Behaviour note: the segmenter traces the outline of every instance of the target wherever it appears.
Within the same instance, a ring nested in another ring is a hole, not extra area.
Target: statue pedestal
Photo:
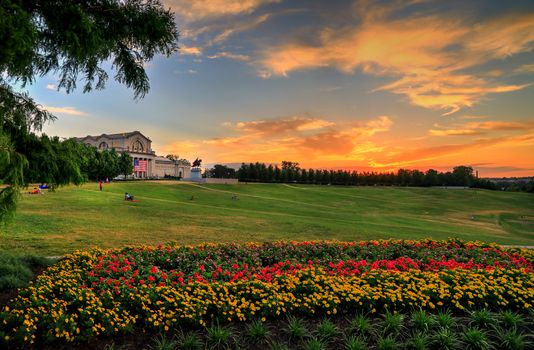
[[[191,181],[202,181],[202,177],[201,170],[200,168],[192,168],[191,171]]]

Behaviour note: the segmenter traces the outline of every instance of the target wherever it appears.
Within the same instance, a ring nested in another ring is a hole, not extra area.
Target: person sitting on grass
[[[128,192],[125,192],[125,195],[124,200],[128,201],[132,201],[134,200],[134,196],[129,194]]]
[[[34,187],[32,191],[29,192],[29,194],[41,194],[41,192],[40,188],[38,188]]]

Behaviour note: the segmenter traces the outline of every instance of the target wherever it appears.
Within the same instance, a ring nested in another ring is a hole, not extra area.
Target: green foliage
[[[214,349],[218,349],[225,348],[229,347],[233,339],[233,335],[231,329],[227,327],[222,326],[217,323],[207,328],[207,343],[210,348]]]
[[[440,349],[447,350],[455,349],[458,347],[459,343],[458,335],[449,328],[439,328],[433,336],[432,339],[432,344],[436,347]]]
[[[307,336],[308,335],[308,331],[305,326],[303,322],[299,319],[293,316],[288,316],[287,328],[287,332],[290,338],[294,340],[298,340],[303,338]]]
[[[499,318],[502,325],[506,328],[510,329],[514,329],[520,327],[524,322],[524,320],[522,316],[510,310],[504,310],[506,311],[502,311],[499,315]]]
[[[433,324],[443,329],[449,329],[454,327],[456,323],[456,322],[450,310],[446,309],[447,310],[441,310],[435,315],[432,316]]]
[[[489,341],[487,333],[480,329],[475,327],[471,328],[468,328],[464,331],[462,336],[463,344],[466,350],[487,350],[492,348],[492,347]]]
[[[306,350],[323,350],[327,349],[327,347],[326,343],[322,340],[314,338],[311,338],[304,344],[303,349]]]
[[[133,173],[133,160],[131,156],[126,152],[124,152],[120,154],[117,167],[118,169],[118,173],[124,175],[129,175]]]
[[[41,267],[45,267],[50,264],[50,260],[44,258],[28,255],[24,256],[24,255],[19,256],[4,252],[0,254],[0,292],[4,292],[10,290],[18,288],[25,287],[33,276],[32,268]]]
[[[270,332],[269,331],[265,325],[261,320],[254,320],[248,325],[248,329],[247,334],[249,338],[251,341],[259,343],[263,342],[267,340]]]
[[[149,91],[149,82],[143,65],[158,54],[169,55],[174,51],[178,37],[173,15],[157,0],[105,0],[72,1],[50,0],[24,1],[1,0],[0,8],[0,184],[8,184],[0,191],[0,222],[5,222],[15,211],[18,191],[30,180],[26,175],[57,185],[82,182],[83,178],[76,155],[76,146],[69,142],[59,142],[45,138],[40,139],[32,132],[40,131],[44,123],[55,119],[52,115],[41,108],[24,92],[15,91],[13,84],[25,86],[32,83],[36,77],[51,73],[59,77],[58,88],[70,93],[75,89],[78,81],[84,81],[83,91],[88,92],[94,89],[103,89],[109,74],[101,67],[107,62],[112,61],[112,69],[116,70],[115,79],[134,90],[135,98],[143,97]],[[118,169],[106,169],[106,173],[115,173]],[[29,164],[28,174],[24,173]]]
[[[154,339],[152,344],[147,348],[150,350],[174,350],[178,348],[178,343],[175,339],[169,338],[164,335],[160,335]]]
[[[520,350],[527,349],[527,345],[528,346],[533,344],[526,340],[524,335],[515,329],[509,330],[501,329],[497,331],[497,337],[499,345],[499,348],[513,350]]]
[[[384,315],[383,323],[382,324],[384,333],[387,334],[395,335],[399,333],[401,329],[404,316],[402,314],[396,313],[391,313],[390,311],[386,311]]]
[[[394,350],[399,349],[399,347],[396,340],[395,339],[392,335],[389,335],[385,337],[378,337],[376,345],[376,349],[381,350]]]
[[[332,340],[338,333],[338,329],[336,325],[331,321],[328,319],[323,319],[318,325],[316,329],[316,334],[319,339],[327,341]]]
[[[374,328],[368,316],[367,316],[363,314],[357,314],[354,319],[351,320],[350,326],[350,330],[351,332],[361,336],[366,336],[372,333],[373,333]]]
[[[201,340],[197,333],[193,332],[186,333],[182,332],[180,332],[177,337],[178,343],[178,349],[183,350],[201,350],[203,345]]]
[[[429,330],[432,322],[432,319],[425,310],[417,310],[412,313],[411,318],[412,324],[414,329],[418,331],[424,332]]]
[[[362,340],[355,336],[350,336],[345,339],[343,350],[367,350],[368,348],[367,344]]]
[[[471,312],[470,315],[471,322],[469,323],[471,324],[479,327],[485,329],[493,325],[495,325],[496,321],[495,317],[494,316],[489,310],[485,309],[480,309],[482,310],[476,310]]]
[[[417,332],[410,337],[407,341],[406,344],[406,348],[416,350],[426,350],[430,348],[430,338],[428,334],[428,330],[424,330],[426,331],[421,331]]]
[[[236,177],[236,173],[235,169],[229,167],[224,165],[218,164],[217,163],[214,167],[208,170],[209,176],[209,177],[216,178],[234,178]]]

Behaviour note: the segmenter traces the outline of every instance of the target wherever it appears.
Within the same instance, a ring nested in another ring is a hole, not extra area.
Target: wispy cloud
[[[488,94],[508,92],[522,89],[528,85],[501,83],[496,76],[487,76],[483,74],[465,73],[465,69],[532,50],[534,46],[534,13],[518,13],[485,20],[475,25],[459,17],[453,19],[446,14],[423,15],[418,12],[410,17],[397,17],[397,11],[405,7],[406,2],[394,2],[386,7],[369,2],[360,2],[361,22],[341,28],[323,28],[312,43],[292,40],[263,50],[259,64],[262,76],[273,75],[286,76],[292,71],[330,67],[351,74],[357,69],[369,74],[396,77],[396,80],[377,89],[389,91],[406,96],[412,104],[427,108],[441,110],[447,115],[466,107],[471,107]]]
[[[240,61],[248,61],[250,60],[250,56],[241,54],[237,54],[223,51],[224,52],[219,52],[213,55],[209,56],[206,57],[210,59],[225,58]]]
[[[86,116],[89,114],[82,111],[81,111],[74,107],[70,107],[66,106],[64,107],[60,107],[50,106],[44,105],[43,108],[44,109],[52,113],[64,115],[79,116]]]
[[[208,18],[212,18],[236,15],[241,14],[249,14],[253,12],[258,8],[266,4],[281,2],[281,0],[197,0],[193,1],[189,0],[166,0],[165,3],[179,15],[189,21],[196,21]]]
[[[429,133],[434,136],[457,136],[476,135],[480,135],[490,131],[509,131],[530,130],[534,130],[534,121],[512,122],[514,121],[485,121],[481,122],[468,122],[454,125],[454,128],[444,128],[439,125],[434,125],[440,129],[433,129],[429,130]]]
[[[179,54],[182,55],[187,55],[198,56],[202,55],[202,49],[199,47],[190,47],[183,45],[179,48]]]
[[[54,91],[58,90],[57,89],[57,87],[53,84],[47,84],[46,87],[46,89]]]

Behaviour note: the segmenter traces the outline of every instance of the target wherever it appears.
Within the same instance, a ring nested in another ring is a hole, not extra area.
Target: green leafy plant
[[[532,345],[531,343],[526,340],[524,334],[520,333],[515,329],[509,330],[505,330],[501,329],[497,331],[497,337],[499,344],[499,348],[513,350],[520,350],[527,349],[527,346]]]
[[[327,347],[324,341],[319,339],[314,338],[310,338],[304,345],[304,350],[325,350]]]
[[[374,329],[373,325],[370,320],[369,317],[363,314],[359,314],[355,316],[355,318],[350,322],[350,326],[349,328],[351,332],[356,334],[359,335],[366,336],[372,333]]]
[[[389,335],[385,337],[379,337],[376,344],[376,349],[381,350],[394,350],[399,349],[399,347],[396,340],[395,339],[392,335]]]
[[[292,316],[289,316],[288,319],[287,328],[287,332],[288,334],[291,339],[301,339],[307,336],[308,335],[308,331],[302,321],[302,320]]]
[[[328,319],[323,319],[318,325],[316,329],[317,338],[328,341],[333,339],[336,335],[338,333],[338,329],[336,325],[331,321]]]
[[[402,327],[402,324],[404,316],[402,314],[396,313],[392,313],[388,311],[386,311],[384,315],[383,324],[382,322],[384,334],[385,333],[387,334],[391,334],[395,335],[399,333]]]
[[[462,338],[465,349],[470,350],[488,350],[492,347],[489,341],[487,333],[482,330],[478,328],[471,327],[464,330]]]
[[[508,329],[521,327],[520,326],[524,324],[524,319],[521,315],[514,312],[510,310],[506,310],[501,312],[499,316],[501,324]]]
[[[431,326],[432,320],[431,316],[425,311],[421,309],[417,310],[412,313],[411,318],[412,324],[414,329],[419,331],[424,332],[429,330]]]
[[[221,326],[218,323],[207,328],[207,343],[209,347],[213,349],[217,349],[229,347],[232,340],[233,340],[233,336],[232,332],[230,328]]]
[[[181,332],[178,336],[178,348],[181,350],[200,350],[202,347],[202,342],[200,338],[197,333],[193,332],[185,333]]]
[[[451,311],[447,309],[445,310],[441,310],[435,315],[432,316],[433,324],[441,328],[448,329],[452,328],[456,325],[456,321],[452,315]]]
[[[164,335],[161,335],[155,338],[154,339],[152,345],[148,346],[150,350],[174,350],[178,348],[178,343],[175,339],[169,338]]]
[[[419,331],[414,334],[407,340],[406,344],[408,349],[419,350],[425,350],[430,348],[430,340],[429,336],[425,333]]]
[[[452,331],[448,328],[439,328],[432,338],[432,344],[436,346],[437,348],[445,350],[449,350],[457,348],[459,344],[459,340],[457,335]]]
[[[485,329],[492,325],[496,324],[496,320],[494,316],[489,310],[485,309],[481,309],[481,310],[472,311],[470,314],[470,325],[474,325],[479,327]]]
[[[344,346],[344,350],[367,350],[368,348],[367,344],[362,340],[355,336],[350,336],[345,339]]]
[[[259,343],[266,341],[267,341],[269,335],[269,331],[265,325],[261,320],[254,320],[248,325],[247,334],[248,337],[251,341]]]

